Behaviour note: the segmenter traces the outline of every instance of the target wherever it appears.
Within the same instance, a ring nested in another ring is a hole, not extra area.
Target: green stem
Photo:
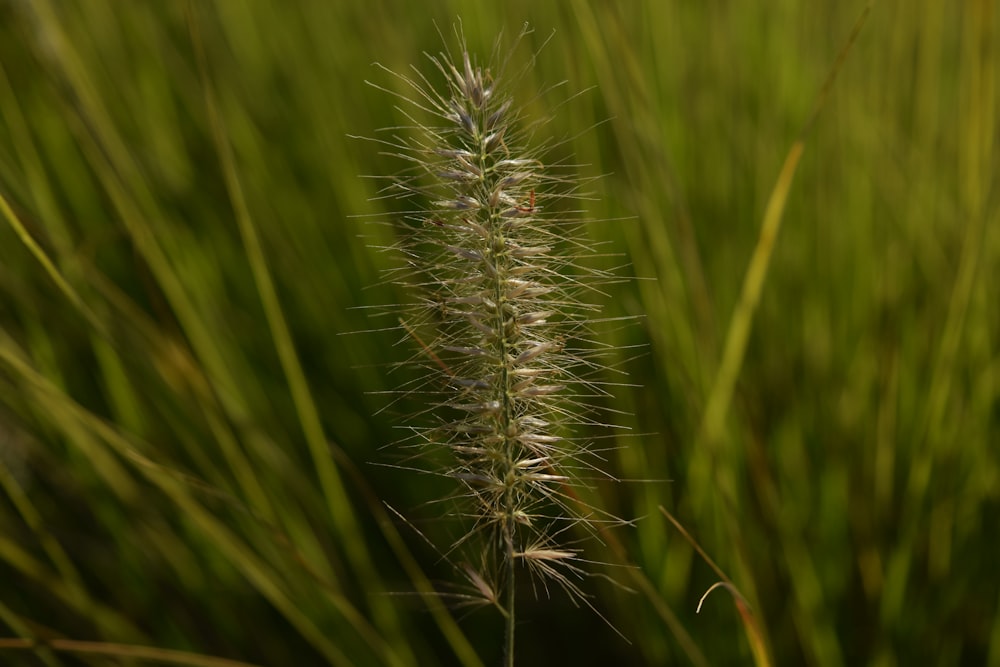
[[[515,614],[515,569],[513,535],[513,527],[508,523],[505,536],[507,553],[506,560],[507,577],[506,582],[506,623],[505,646],[505,657],[504,664],[508,667],[514,666]]]

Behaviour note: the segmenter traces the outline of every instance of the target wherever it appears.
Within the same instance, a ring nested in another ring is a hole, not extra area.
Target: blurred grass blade
[[[96,656],[112,658],[125,661],[138,660],[162,664],[184,665],[190,667],[260,667],[251,663],[182,651],[143,646],[103,642],[95,642],[65,639],[50,639],[38,640],[26,639],[14,640],[0,638],[0,653],[5,651],[12,652],[16,650],[33,651],[52,651],[80,656]]]
[[[33,641],[37,638],[29,626],[29,624],[25,622],[6,605],[2,598],[0,598],[0,621],[2,621],[21,637],[28,641]],[[63,663],[56,656],[51,648],[41,645],[36,649],[35,654],[46,667],[60,667]]]
[[[386,542],[403,568],[417,592],[427,603],[428,609],[459,662],[465,667],[483,667],[483,663],[448,609],[439,603],[438,594],[429,578],[407,546],[384,506],[360,472],[336,445],[332,445],[332,451],[338,462],[351,477],[354,484],[366,498],[369,508]]]
[[[770,667],[771,663],[769,655],[767,638],[748,603],[742,594],[729,578],[674,516],[661,505],[658,509],[673,525],[702,558],[723,581],[712,585],[703,595],[697,606],[696,613],[700,613],[703,602],[714,589],[720,586],[727,588],[731,594],[740,616],[746,636],[754,658],[754,664],[758,667]]]
[[[348,665],[352,663],[300,609],[290,597],[281,579],[233,533],[192,497],[184,484],[178,481],[175,474],[145,457],[124,437],[107,424],[78,405],[31,368],[4,332],[0,331],[0,360],[19,376],[25,388],[53,415],[59,417],[63,428],[69,432],[80,430],[102,440],[116,453],[135,464],[138,471],[164,493],[202,533],[289,621],[302,635],[333,664]],[[344,619],[389,665],[396,662],[388,648],[347,600],[327,592]]]
[[[39,513],[27,495],[2,461],[0,461],[0,485],[24,522],[36,536],[51,561],[67,585],[79,589],[83,589],[83,582],[78,570],[65,550],[56,538],[47,530]]]
[[[725,588],[731,593],[733,601],[739,613],[743,626],[754,660],[755,667],[772,667],[766,647],[766,643],[752,611],[745,599],[736,587],[728,581],[722,581],[714,584],[707,590],[699,601],[697,611],[700,612],[703,604],[709,594],[717,588],[721,587]]]
[[[105,606],[87,595],[86,591],[72,582],[62,581],[21,546],[0,535],[0,560],[6,563],[27,580],[34,581],[39,588],[44,588],[69,608],[90,619],[97,626],[108,632],[136,641],[143,641],[146,637],[130,620],[120,613]]]
[[[0,191],[0,213],[13,229],[18,237],[29,251],[36,259],[59,289],[95,330],[106,336],[108,331],[103,324],[64,277],[46,253],[30,234],[22,222],[14,212],[5,196]]]
[[[834,82],[871,10],[874,0],[869,0],[850,34],[819,93],[813,110],[787,154],[766,206],[759,238],[752,255],[743,282],[741,292],[727,332],[720,366],[708,398],[699,440],[715,450],[725,431],[725,420],[737,378],[741,369],[756,309],[759,303],[774,247],[778,237],[789,192],[805,146],[806,136],[814,124],[825,103]],[[728,485],[721,490],[731,497],[733,490]]]
[[[348,495],[331,456],[322,425],[289,331],[269,269],[243,193],[226,130],[215,100],[194,6],[187,3],[189,26],[201,75],[205,101],[216,152],[220,160],[228,192],[267,321],[327,503],[330,515],[342,539],[342,545],[364,589],[372,594],[379,590],[379,579],[371,565],[371,558]],[[379,625],[400,654],[403,664],[414,664],[416,660],[403,636],[395,608],[388,600],[378,595],[370,595],[368,599]]]

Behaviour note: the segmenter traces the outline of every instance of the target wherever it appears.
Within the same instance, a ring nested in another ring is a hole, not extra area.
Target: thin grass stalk
[[[467,49],[459,28],[460,52],[428,56],[446,85],[436,86],[418,69],[407,75],[393,73],[406,92],[372,84],[404,101],[407,126],[390,128],[391,136],[374,140],[387,154],[406,161],[408,169],[392,178],[382,195],[403,200],[410,207],[392,227],[399,241],[389,249],[400,262],[387,273],[387,281],[417,297],[399,316],[401,332],[414,343],[418,353],[403,365],[418,369],[418,380],[391,392],[395,402],[414,398],[425,405],[407,427],[413,436],[399,444],[433,460],[422,467],[409,461],[404,465],[445,475],[458,483],[455,515],[465,526],[448,556],[460,546],[473,562],[452,563],[474,589],[470,597],[498,609],[505,621],[504,664],[514,665],[518,580],[526,574],[546,591],[551,583],[580,599],[585,597],[573,579],[583,575],[575,563],[578,551],[563,544],[566,530],[591,524],[598,511],[580,506],[572,485],[579,482],[580,471],[595,468],[588,460],[588,444],[571,434],[574,427],[607,427],[592,416],[591,400],[607,390],[587,378],[603,369],[599,359],[580,342],[593,324],[595,307],[582,304],[581,295],[616,279],[612,276],[583,268],[580,259],[593,248],[579,239],[580,213],[564,210],[579,186],[565,163],[546,163],[552,147],[532,145],[535,125],[524,127],[513,99],[521,74],[512,72],[510,55],[500,58],[496,47],[490,66],[481,66]],[[443,474],[440,470],[442,448],[450,455]]]

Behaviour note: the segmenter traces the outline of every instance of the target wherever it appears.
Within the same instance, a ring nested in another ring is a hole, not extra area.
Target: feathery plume
[[[602,369],[598,351],[587,340],[599,309],[586,303],[601,285],[618,280],[613,275],[583,267],[581,257],[594,251],[580,233],[584,218],[569,206],[581,196],[573,165],[544,162],[554,147],[530,146],[537,124],[523,125],[515,101],[519,76],[509,75],[510,57],[499,58],[499,40],[491,61],[495,75],[468,52],[461,30],[457,30],[461,50],[456,59],[447,52],[428,57],[447,83],[438,90],[417,68],[411,75],[396,74],[407,92],[398,93],[376,86],[406,102],[407,126],[391,128],[392,137],[379,141],[387,152],[407,162],[407,171],[395,176],[385,195],[405,198],[414,207],[402,217],[399,242],[393,249],[401,261],[388,277],[417,295],[417,302],[397,313],[406,336],[414,341],[414,363],[424,371],[419,385],[402,388],[399,393],[419,396],[427,407],[407,425],[419,450],[450,451],[447,475],[457,483],[457,516],[465,523],[458,545],[475,556],[457,567],[477,598],[498,608],[507,619],[507,664],[513,660],[514,597],[517,572],[525,569],[545,590],[551,582],[580,599],[577,547],[565,543],[575,526],[591,527],[602,514],[585,506],[572,489],[595,470],[593,444],[576,431],[607,425],[596,419],[591,401],[606,392],[595,378]]]

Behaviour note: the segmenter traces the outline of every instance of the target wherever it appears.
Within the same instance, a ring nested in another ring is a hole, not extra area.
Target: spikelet
[[[594,472],[591,431],[601,425],[590,402],[605,392],[592,381],[601,369],[595,351],[585,344],[597,310],[580,297],[600,294],[596,286],[616,281],[614,276],[583,268],[578,260],[594,248],[580,238],[581,214],[569,208],[579,192],[572,165],[552,166],[542,160],[554,151],[527,148],[531,136],[521,127],[514,96],[535,97],[513,86],[519,77],[506,77],[509,61],[493,56],[496,78],[469,54],[459,33],[461,51],[456,59],[446,52],[429,58],[447,83],[437,89],[416,68],[414,76],[396,74],[406,91],[392,94],[407,102],[408,126],[392,128],[393,137],[380,141],[387,152],[405,160],[410,167],[387,191],[410,202],[395,250],[402,263],[388,277],[416,294],[419,301],[398,315],[423,373],[421,384],[400,391],[420,398],[428,408],[407,424],[421,450],[449,450],[447,475],[458,484],[456,516],[464,522],[459,542],[475,565],[464,562],[457,567],[475,595],[512,617],[515,574],[523,567],[545,588],[550,581],[579,597],[575,525],[589,528],[599,513],[582,505],[572,488]]]

